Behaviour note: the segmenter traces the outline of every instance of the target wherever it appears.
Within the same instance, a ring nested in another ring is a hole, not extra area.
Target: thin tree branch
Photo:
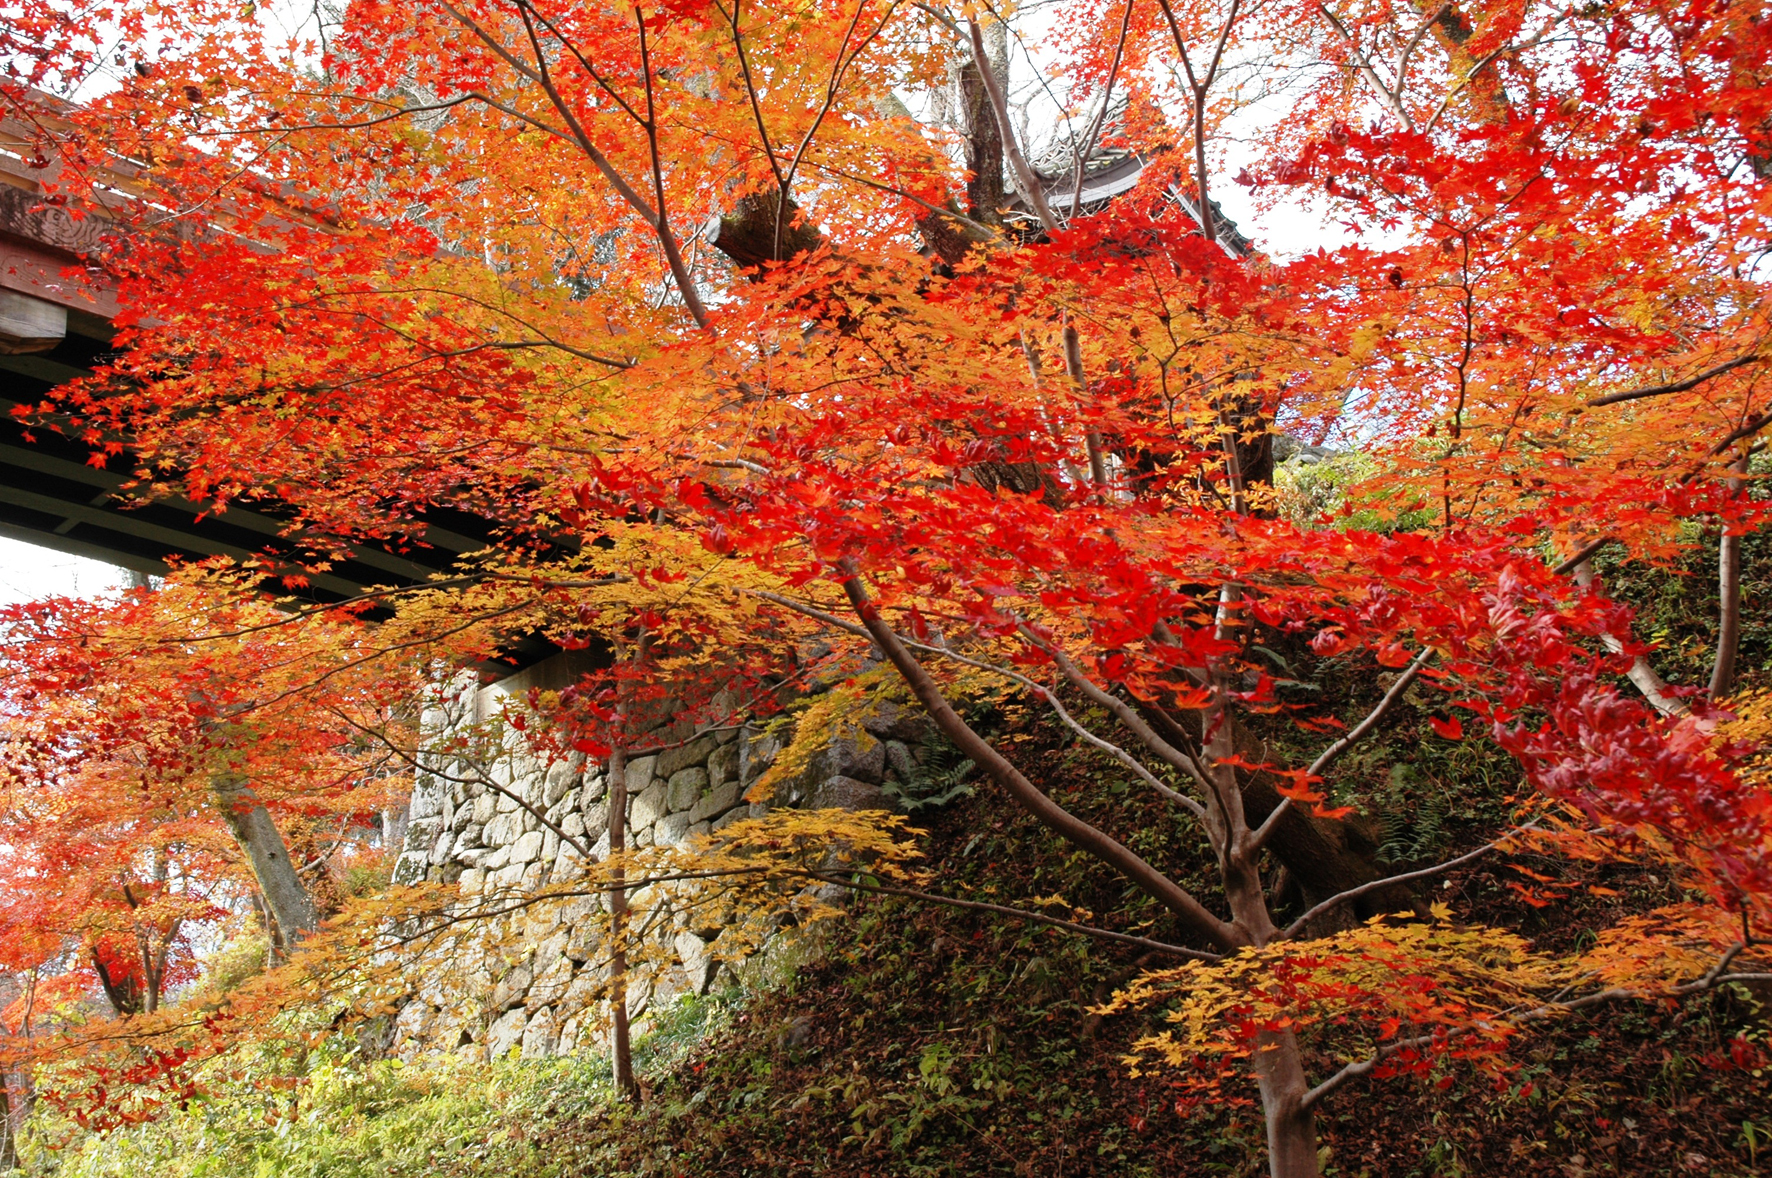
[[[1048,828],[1120,872],[1128,880],[1183,919],[1198,935],[1219,948],[1230,949],[1248,940],[1245,933],[1209,912],[1195,897],[1122,843],[1063,808],[1030,782],[1018,769],[956,713],[938,686],[881,616],[855,572],[849,572],[841,585],[864,625],[944,735],[966,756],[993,778],[1019,805]]]
[[[857,0],[857,8],[839,48],[824,102],[794,152],[781,184],[781,199],[777,202],[772,255],[779,256],[781,231],[790,189],[800,164],[816,133],[834,105],[844,75],[870,43],[882,33],[901,0],[892,0],[874,31],[861,41],[845,62],[844,53],[866,7],[866,0]]]
[[[1394,91],[1383,82],[1355,37],[1342,20],[1321,0],[1317,0],[1315,7],[1319,13],[1345,42],[1357,69],[1389,109],[1400,118],[1406,128],[1413,129],[1413,124],[1400,100],[1400,91]],[[1417,31],[1416,38],[1420,37],[1430,20]],[[1415,43],[1411,42],[1409,50],[1405,50],[1405,62]]]
[[[639,33],[639,45],[647,115],[645,125],[651,170],[653,178],[658,212],[657,234],[669,267],[683,296],[686,307],[697,325],[705,330],[709,327],[708,315],[682,256],[668,218],[661,156],[658,139],[652,71],[650,65],[644,14],[637,5],[635,11]]]
[[[1018,621],[1018,627],[1026,640],[1048,655],[1068,681],[1093,702],[1109,711],[1167,764],[1188,775],[1205,791],[1211,787],[1200,765],[1195,759],[1163,738],[1127,703],[1101,687],[1081,671],[1062,650],[1040,638],[1025,621]]]
[[[1307,910],[1304,914],[1287,926],[1278,939],[1288,940],[1297,936],[1312,919],[1359,897],[1416,880],[1436,876],[1478,859],[1496,850],[1513,837],[1535,829],[1537,824],[1527,824],[1477,849],[1438,865],[1373,881],[1339,893]]]
[[[1002,228],[988,225],[970,218],[954,209],[937,205],[906,190],[815,161],[807,161],[807,166],[824,173],[911,201],[932,214],[937,215],[978,232],[985,238],[1001,240],[1004,236]]]
[[[1220,955],[1064,920],[1042,914],[991,903],[963,900],[911,889],[882,884],[866,883],[818,872],[803,872],[806,877],[858,891],[898,896],[965,910],[984,911],[1061,929],[1093,938],[1131,945],[1152,951],[1193,960],[1212,962],[1221,960]]]
[[[689,314],[702,329],[708,326],[706,311],[684,266],[662,207],[655,210],[621,174],[593,142],[554,82],[525,5],[518,8],[537,59],[533,69],[516,57],[478,23],[444,0],[440,0],[441,8],[515,70],[539,84],[557,113],[561,116],[569,133],[561,136],[576,144],[602,175],[655,232]],[[560,136],[560,132],[484,95],[481,101]],[[650,72],[646,75],[650,105]]]
[[[477,785],[491,790],[515,803],[587,860],[591,858],[590,849],[548,818],[544,810],[531,804],[520,794],[500,785],[477,764],[474,778],[458,777],[426,765],[418,758],[408,753],[378,729],[361,724],[339,709],[329,708],[332,712],[352,728],[379,741],[397,758],[406,763],[417,773],[423,773],[452,783]]]
[[[1772,422],[1772,413],[1766,413],[1751,420],[1744,425],[1732,431],[1712,447],[1707,456],[1713,458],[1725,452],[1735,443],[1755,434]],[[1687,481],[1696,475],[1695,471],[1681,481]]]
[[[741,76],[767,162],[776,181],[781,200],[785,202],[788,196],[788,182],[779,165],[766,127],[745,51],[739,26],[742,10],[742,0],[735,0],[732,12],[728,13],[722,4],[715,0],[715,7],[727,21],[732,33],[732,38],[740,66]]]
[[[1410,59],[1432,26],[1441,19],[1446,10],[1450,7],[1450,0],[1446,0],[1422,22],[1405,46],[1399,57],[1395,68],[1394,91],[1400,103],[1405,87],[1405,82]],[[1405,122],[1412,128],[1414,124],[1405,117]]]
[[[644,127],[647,121],[634,108],[594,66],[577,47],[576,43],[564,34],[551,20],[528,0],[518,0],[518,7],[531,15],[554,35],[598,86],[639,126]]]
[[[1604,535],[1585,545],[1574,554],[1562,562],[1553,570],[1553,574],[1559,576],[1569,575],[1582,565],[1613,539],[1610,535]]]
[[[1477,61],[1453,87],[1447,92],[1422,130],[1422,134],[1431,134],[1440,119],[1450,107],[1451,103],[1479,74],[1496,60],[1507,54],[1523,51],[1534,47],[1544,38],[1540,35],[1519,44],[1508,43],[1498,47]]]
[[[1605,395],[1591,400],[1587,403],[1589,407],[1599,407],[1687,391],[1709,380],[1738,368],[1761,361],[1766,358],[1757,353],[1751,353],[1720,364],[1678,381]]]

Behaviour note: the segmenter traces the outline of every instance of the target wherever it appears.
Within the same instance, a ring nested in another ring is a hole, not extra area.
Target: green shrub
[[[246,1076],[151,1123],[100,1135],[85,1133],[41,1108],[21,1142],[25,1174],[59,1178],[428,1178],[552,1178],[581,1171],[564,1152],[543,1149],[533,1128],[561,1115],[585,1113],[607,1101],[606,1062],[588,1058],[484,1063],[444,1057],[410,1065],[397,1060],[364,1061],[341,1047],[312,1053],[301,1068]]]

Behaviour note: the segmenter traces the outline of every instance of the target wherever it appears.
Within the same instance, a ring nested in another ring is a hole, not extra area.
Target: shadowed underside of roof
[[[28,428],[17,410],[40,403],[51,388],[87,374],[105,358],[112,336],[109,320],[117,311],[115,292],[100,274],[81,265],[102,244],[103,220],[77,220],[45,201],[40,181],[54,178],[58,165],[33,158],[32,128],[0,120],[0,535],[147,573],[164,573],[170,564],[220,556],[240,560],[268,558],[273,564],[297,562],[303,548],[279,508],[237,504],[219,515],[185,499],[164,496],[142,504],[123,493],[133,471],[127,454],[94,466],[91,446],[46,428]],[[416,584],[450,568],[457,556],[487,546],[492,524],[455,510],[432,512],[422,542],[400,550],[355,544],[326,571],[308,574],[307,597],[335,601],[374,586]],[[1149,160],[1119,148],[1106,148],[1085,161],[1079,194],[1072,160],[1046,161],[1049,199],[1065,211],[1097,212],[1139,184]],[[1251,245],[1214,206],[1214,228],[1224,248],[1241,256]],[[1198,219],[1190,196],[1173,187],[1166,195]],[[120,172],[119,190],[129,186]]]
[[[170,564],[220,556],[285,563],[299,556],[301,546],[277,511],[238,505],[219,515],[177,496],[136,504],[122,493],[133,471],[126,455],[94,466],[91,446],[45,427],[28,428],[18,411],[39,404],[54,387],[87,374],[105,358],[113,334],[109,320],[117,311],[115,292],[101,276],[82,267],[81,258],[99,246],[104,222],[71,218],[64,210],[45,204],[39,179],[54,174],[55,166],[33,167],[27,127],[0,122],[0,535],[146,573],[165,573]],[[373,585],[414,585],[449,567],[457,555],[485,547],[491,526],[459,512],[438,512],[420,544],[399,552],[357,544],[327,571],[310,574],[307,595],[322,601],[350,597]]]

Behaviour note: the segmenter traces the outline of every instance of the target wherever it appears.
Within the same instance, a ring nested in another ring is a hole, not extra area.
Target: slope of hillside
[[[51,1151],[55,1128],[39,1128],[29,1170],[73,1178],[228,1175],[797,1176],[974,1175],[1245,1175],[1260,1170],[1261,1120],[1253,1108],[1182,1109],[1161,1077],[1135,1077],[1122,1057],[1153,1018],[1098,1015],[1093,1009],[1150,960],[1122,948],[990,915],[879,896],[856,899],[851,919],[799,940],[764,978],[665,1010],[640,1054],[647,1101],[637,1109],[612,1103],[603,1060],[398,1065],[332,1049],[305,1059],[259,1060],[258,1087],[186,1107],[160,1123]],[[1751,1175],[1772,1169],[1772,1069],[1758,1049],[1769,1040],[1764,997],[1730,988],[1675,1008],[1620,1005],[1565,1021],[1518,1045],[1514,1071],[1500,1084],[1459,1067],[1343,1090],[1327,1108],[1321,1131],[1326,1174],[1379,1178],[1455,1175]],[[1058,896],[1109,927],[1161,937],[1174,932],[1150,901],[990,797],[976,794],[921,813],[929,859],[951,896],[1019,901]],[[1476,745],[1427,741],[1424,716],[1402,715],[1391,741],[1366,755],[1368,828],[1400,862],[1455,854],[1511,786],[1506,761]],[[1531,866],[1611,891],[1536,908],[1512,891],[1513,869],[1497,859],[1451,875],[1434,892],[1461,919],[1509,925],[1547,948],[1567,948],[1618,912],[1668,902],[1673,885],[1653,872],[1538,862]],[[1134,807],[1133,845],[1183,871],[1188,861],[1168,814],[1103,781],[1101,763],[1012,706],[991,719],[1068,805]]]

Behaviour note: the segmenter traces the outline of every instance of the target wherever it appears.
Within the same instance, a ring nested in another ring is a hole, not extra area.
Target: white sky
[[[118,567],[0,537],[0,606],[53,596],[95,597],[122,588],[126,572]]]

